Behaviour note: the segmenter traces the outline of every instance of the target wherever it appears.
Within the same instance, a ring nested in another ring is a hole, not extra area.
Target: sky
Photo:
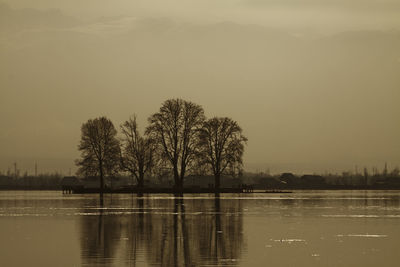
[[[36,161],[40,173],[58,171],[67,174],[75,171],[74,160],[80,157],[77,148],[80,137],[80,126],[89,119],[104,115],[110,118],[117,127],[132,114],[136,114],[142,129],[146,127],[148,117],[155,112],[166,99],[179,97],[202,105],[207,116],[229,116],[240,124],[249,140],[244,155],[245,168],[250,171],[313,173],[336,172],[375,167],[382,169],[386,161],[390,169],[400,164],[400,1],[394,0],[142,0],[0,0],[0,171],[5,172],[16,162],[21,170],[33,173]]]

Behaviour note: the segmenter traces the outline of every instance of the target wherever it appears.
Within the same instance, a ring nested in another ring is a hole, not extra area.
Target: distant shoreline
[[[382,187],[370,186],[366,187],[358,186],[351,187],[347,186],[330,186],[326,187],[298,187],[276,188],[256,188],[251,192],[243,192],[236,188],[222,188],[218,191],[206,188],[185,188],[181,191],[175,190],[171,188],[145,188],[142,190],[120,189],[107,189],[102,193],[108,194],[112,193],[119,194],[130,194],[128,193],[137,194],[165,193],[170,194],[178,193],[193,194],[216,193],[287,193],[287,191],[301,191],[305,190],[310,191],[314,190],[323,191],[340,191],[338,190],[353,191],[351,190],[358,191],[400,191],[400,187]],[[5,187],[0,187],[0,191],[62,191],[61,187],[54,188],[54,187],[45,188],[23,187]],[[100,193],[99,189],[73,189],[74,194],[85,194]]]

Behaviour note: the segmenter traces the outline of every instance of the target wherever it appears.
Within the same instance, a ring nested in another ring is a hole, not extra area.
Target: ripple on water
[[[321,217],[336,218],[400,218],[400,215],[398,214],[383,215],[371,214],[335,214],[333,215],[321,215]]]
[[[340,234],[335,236],[340,237],[356,237],[373,238],[383,238],[388,237],[388,235],[378,234]]]
[[[306,243],[306,240],[302,239],[277,239],[273,240],[274,242],[289,243],[289,244],[297,242],[298,243]]]

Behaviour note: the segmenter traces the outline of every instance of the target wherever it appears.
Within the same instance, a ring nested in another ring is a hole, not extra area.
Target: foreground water
[[[98,195],[63,195],[59,192],[21,191],[0,191],[0,266],[219,266],[223,265],[242,266],[399,266],[400,224],[400,191],[301,191],[290,194],[223,194],[219,198],[212,195],[186,195],[182,198],[169,195],[146,195],[142,197],[124,194],[106,196],[103,207],[99,206]]]

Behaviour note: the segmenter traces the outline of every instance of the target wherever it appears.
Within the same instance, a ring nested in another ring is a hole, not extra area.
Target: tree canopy
[[[201,155],[200,159],[211,168],[211,170],[215,177],[215,187],[220,188],[220,178],[222,174],[226,172],[233,173],[241,170],[242,164],[242,159],[244,151],[244,145],[247,139],[242,133],[242,130],[236,121],[226,117],[214,117],[204,122],[201,129],[200,128],[199,140],[201,151],[200,155]]]
[[[162,154],[172,166],[176,188],[182,188],[186,171],[190,165],[195,160],[195,156],[199,149],[198,134],[201,127],[205,119],[203,107],[192,102],[179,99],[169,99],[164,102],[158,112],[150,116],[149,120],[149,125],[146,130],[146,134],[150,136],[158,143],[161,148]]]
[[[136,116],[130,118],[121,125],[121,129],[123,136],[121,145],[122,147],[121,166],[123,170],[127,171],[136,178],[138,188],[139,187],[143,187],[144,183],[144,178],[145,174],[149,172],[153,166],[155,161],[155,145],[152,139],[146,136],[142,136],[139,131]]]
[[[117,132],[111,120],[105,117],[98,117],[100,118],[90,119],[81,126],[81,139],[78,148],[81,153],[81,159],[76,162],[79,167],[78,172],[84,174],[87,176],[100,176],[100,183],[101,193],[104,189],[104,175],[111,175],[118,171],[120,150],[119,142],[116,136]]]

